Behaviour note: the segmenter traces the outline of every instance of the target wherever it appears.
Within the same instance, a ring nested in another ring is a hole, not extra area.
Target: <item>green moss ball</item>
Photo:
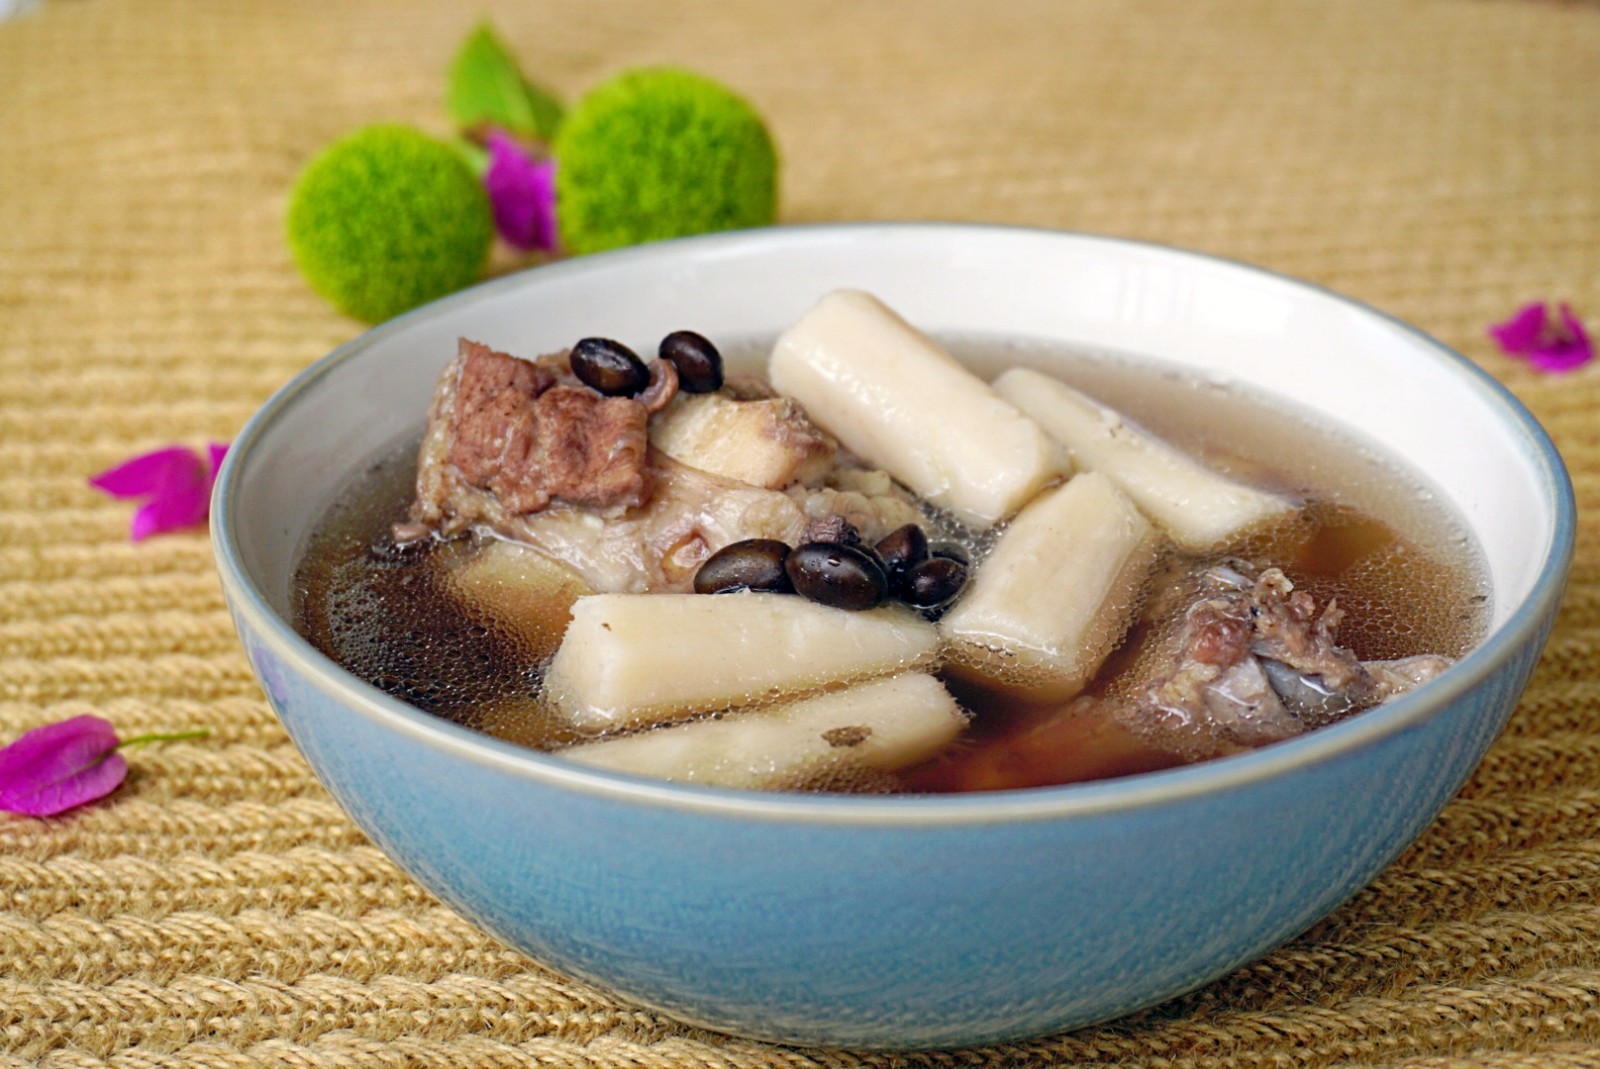
[[[776,214],[778,161],[773,142],[762,119],[745,100],[710,79],[674,67],[629,71],[599,86],[582,98],[564,121],[555,144],[558,228],[563,246],[569,253],[586,253],[672,237],[771,224]]]
[[[292,254],[312,286],[341,311],[372,324],[474,283],[484,270],[494,234],[492,210],[482,184],[454,149],[414,129],[398,125],[374,125],[353,132],[324,149],[305,168],[292,190],[286,230]]]

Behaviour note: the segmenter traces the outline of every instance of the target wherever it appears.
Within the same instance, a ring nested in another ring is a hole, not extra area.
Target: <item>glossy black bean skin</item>
[[[883,557],[875,547],[864,542],[845,540],[845,544],[858,550],[864,554],[884,572],[886,580],[888,576],[888,565]]]
[[[929,544],[925,533],[919,525],[908,524],[896,529],[876,543],[875,549],[883,561],[892,592],[896,590],[905,573],[913,566],[928,558]]]
[[[660,344],[658,354],[660,358],[673,364],[678,373],[680,389],[689,393],[704,393],[713,392],[721,387],[724,381],[723,362],[719,350],[705,337],[693,331],[681,330],[667,335]]]
[[[948,557],[934,556],[912,567],[906,574],[899,593],[900,598],[908,604],[919,609],[936,609],[948,603],[959,594],[967,579],[967,565]]]
[[[713,554],[699,567],[694,579],[694,591],[701,594],[714,594],[743,590],[788,593],[794,590],[784,566],[791,549],[782,541],[756,538],[732,543]]]
[[[573,372],[580,381],[603,395],[626,397],[639,393],[649,384],[649,373],[645,365],[631,349],[612,339],[589,337],[580,340],[572,349],[570,361]]]
[[[942,557],[957,561],[965,566],[970,566],[970,556],[966,548],[956,542],[940,541],[930,545],[928,554],[932,557]]]
[[[883,569],[875,559],[860,547],[837,542],[810,542],[797,547],[789,553],[785,568],[796,592],[817,603],[851,611],[869,609],[883,602],[887,596],[888,584]]]

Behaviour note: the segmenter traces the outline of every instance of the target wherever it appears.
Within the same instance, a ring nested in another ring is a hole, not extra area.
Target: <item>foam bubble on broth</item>
[[[447,595],[444,571],[452,555],[463,552],[459,544],[426,542],[400,549],[387,540],[388,525],[403,517],[415,474],[415,443],[407,442],[374,465],[355,489],[332,507],[313,536],[295,576],[295,626],[319,649],[363,680],[418,708],[529,746],[548,746],[568,739],[573,733],[536,700],[542,658],[533,657],[516,636]]]

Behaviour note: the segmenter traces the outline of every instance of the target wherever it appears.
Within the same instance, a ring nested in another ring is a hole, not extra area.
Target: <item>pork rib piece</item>
[[[776,538],[795,545],[809,521],[825,516],[842,516],[873,541],[897,527],[923,518],[908,496],[881,473],[837,465],[809,480],[778,489],[756,486],[681,464],[648,443],[649,407],[631,398],[604,398],[576,384],[563,353],[527,362],[463,339],[460,354],[438,379],[419,453],[415,502],[397,537],[449,536],[476,529],[532,546],[572,567],[596,592],[688,591],[699,564],[724,545],[747,538]]]
[[[1335,640],[1343,612],[1332,599],[1319,612],[1312,597],[1295,586],[1277,567],[1257,571],[1241,562],[1207,568],[1197,577],[1198,595],[1183,615],[1176,642],[1165,644],[1171,652],[1142,681],[1114,699],[1131,721],[1167,738],[1195,756],[1214,756],[1285,739],[1352,711],[1380,703],[1433,679],[1454,662],[1445,656],[1426,654],[1390,661],[1362,661]]]

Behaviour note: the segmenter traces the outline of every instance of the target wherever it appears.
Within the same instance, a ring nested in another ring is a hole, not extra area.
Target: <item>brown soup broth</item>
[[[979,339],[945,341],[985,377],[1018,363],[1048,371],[1123,413],[1219,470],[1307,502],[1298,521],[1229,550],[1226,555],[1278,567],[1321,604],[1334,597],[1345,612],[1338,639],[1364,660],[1436,653],[1459,658],[1481,637],[1489,614],[1485,569],[1463,525],[1414,474],[1298,408],[1254,392],[1112,353],[1064,354],[1056,348]],[[554,749],[576,738],[537,698],[543,665],[520,641],[446,592],[442,581],[447,555],[471,551],[470,540],[396,547],[388,529],[404,515],[413,491],[416,444],[409,440],[364,472],[318,524],[296,571],[295,625],[312,644],[360,678],[422,710],[524,745]],[[1034,707],[951,677],[943,681],[974,718],[963,738],[936,759],[887,781],[877,775],[854,786],[875,790],[941,791],[1019,788],[1125,775],[1184,764],[1192,757],[1107,718],[1062,716],[1056,707]],[[1136,625],[1089,687],[1089,694],[1114,694],[1117,682],[1144,655],[1156,627]],[[986,539],[973,539],[974,564],[980,568]]]

